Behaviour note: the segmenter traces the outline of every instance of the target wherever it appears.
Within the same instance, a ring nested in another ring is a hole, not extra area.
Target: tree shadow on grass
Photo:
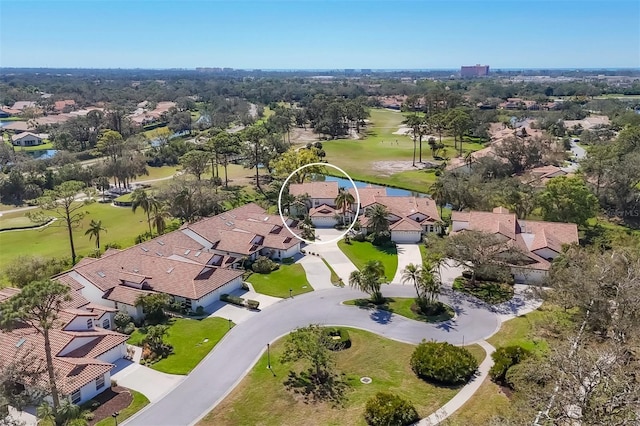
[[[302,397],[305,403],[329,402],[333,407],[342,406],[344,400],[344,396],[348,387],[342,376],[329,372],[322,373],[322,377],[316,377],[315,372],[311,369],[298,373],[290,371],[287,379],[284,383],[285,387],[290,391]]]

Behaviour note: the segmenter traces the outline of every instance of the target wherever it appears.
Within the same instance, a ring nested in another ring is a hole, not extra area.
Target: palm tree
[[[388,213],[387,209],[384,205],[376,204],[374,206],[366,211],[365,216],[369,218],[370,222],[369,226],[373,232],[379,234],[379,233],[388,232],[389,228],[389,223],[387,219]]]
[[[343,226],[346,222],[346,211],[349,206],[355,202],[354,196],[348,191],[342,187],[339,192],[335,200],[336,207],[339,209],[342,209],[342,216]]]
[[[422,119],[416,114],[411,114],[402,122],[412,129],[413,149],[413,165],[415,168],[416,150],[416,143],[418,135],[421,131],[421,127]]]
[[[151,221],[155,227],[158,235],[162,235],[165,231],[166,227],[165,219],[169,219],[171,216],[168,206],[165,204],[155,203],[151,217]]]
[[[362,291],[370,295],[372,301],[377,304],[382,303],[384,300],[380,289],[384,275],[384,265],[379,261],[368,261],[364,266],[361,271],[354,271],[350,274],[349,281],[349,285]]]
[[[146,192],[142,189],[138,188],[139,189],[134,190],[131,196],[132,206],[132,211],[135,213],[138,207],[142,208],[147,216],[147,220],[149,227],[149,232],[152,236],[152,232],[150,216],[152,209],[152,203],[150,198]]]
[[[433,274],[431,271],[431,265],[425,263],[422,268],[420,281],[423,293],[423,297],[427,304],[431,305],[435,302],[437,297],[441,291],[441,283],[438,275]]]
[[[447,192],[444,183],[443,179],[439,179],[431,186],[430,190],[431,194],[431,198],[436,202],[440,209],[440,215],[442,218],[442,209],[446,202]]]
[[[85,235],[89,235],[91,241],[95,236],[96,244],[96,249],[99,253],[100,249],[100,232],[107,232],[107,229],[102,226],[101,220],[99,221],[91,220],[89,227],[85,233]]]
[[[420,291],[421,285],[422,273],[422,269],[420,266],[410,263],[403,269],[402,274],[401,281],[404,285],[407,282],[413,282],[418,298],[423,297]]]

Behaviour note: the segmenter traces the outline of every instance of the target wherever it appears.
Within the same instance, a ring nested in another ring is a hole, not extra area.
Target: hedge
[[[243,298],[227,294],[223,294],[220,296],[220,300],[226,302],[234,304],[240,306],[245,306],[245,301]]]
[[[531,355],[530,351],[518,345],[510,345],[512,346],[499,347],[491,356],[494,362],[494,363],[489,372],[491,379],[495,382],[505,384],[508,371],[514,366]]]
[[[248,299],[250,300],[246,300],[246,306],[250,309],[258,309],[259,305],[259,301]]]
[[[452,345],[448,343],[426,342],[424,341],[417,346],[412,355],[410,361],[411,368],[420,378],[442,384],[449,385],[457,385],[465,383],[472,377],[478,367],[478,362],[472,354],[465,348]]]

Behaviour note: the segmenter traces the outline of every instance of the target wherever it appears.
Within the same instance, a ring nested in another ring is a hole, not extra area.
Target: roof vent
[[[268,222],[269,217],[266,217],[262,220],[266,222],[267,220]]]
[[[140,271],[136,268],[134,268],[133,271],[134,273],[138,273]]]
[[[102,278],[106,277],[105,273],[101,271],[98,271],[97,274],[99,276]]]
[[[145,247],[140,247],[142,251],[147,252],[150,250]]]
[[[17,342],[16,342],[15,346],[16,348],[20,348],[26,341],[27,340],[23,337]]]
[[[163,241],[159,240],[156,242],[161,245],[164,245],[165,243]]]
[[[191,250],[187,249],[186,251],[185,249],[184,255],[188,255],[189,254]]]
[[[157,255],[162,257],[163,256],[162,253],[158,252],[156,252]]]
[[[171,267],[166,271],[169,275],[174,269],[174,267]]]
[[[194,256],[197,257],[201,254],[201,251],[197,251],[199,252],[196,252]]]

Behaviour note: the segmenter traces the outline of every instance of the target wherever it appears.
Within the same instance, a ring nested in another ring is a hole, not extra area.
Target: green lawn
[[[366,262],[370,260],[380,260],[384,266],[386,279],[390,283],[396,273],[398,262],[397,251],[395,247],[389,248],[381,248],[374,246],[368,242],[358,242],[352,240],[350,244],[345,243],[343,239],[338,242],[339,247],[358,269],[362,269]]]
[[[387,311],[418,321],[422,321],[430,323],[442,322],[451,319],[455,314],[454,309],[447,305],[443,305],[446,307],[446,312],[436,316],[427,316],[415,313],[411,308],[414,303],[414,298],[405,298],[396,297],[392,298],[386,298],[384,305],[374,305],[367,299],[356,299],[343,302],[346,305],[351,305],[369,308],[375,308]]]
[[[9,213],[4,216],[0,218],[0,230],[11,228],[22,227],[39,226],[32,221],[22,213]]]
[[[443,423],[443,425],[452,426],[485,425],[489,424],[492,418],[507,411],[510,403],[509,398],[502,392],[500,387],[488,378],[486,378],[480,387],[468,401],[457,411]]]
[[[149,366],[154,369],[165,373],[187,375],[204,358],[229,330],[229,320],[221,318],[213,317],[200,320],[180,318],[170,320],[170,325],[166,339],[167,343],[173,345],[174,353],[168,357]],[[131,344],[141,346],[144,335],[138,328],[130,337],[127,342]]]
[[[14,148],[15,152],[21,152],[19,151],[29,152],[34,151],[47,150],[54,149],[53,144],[54,143],[48,141],[43,144],[34,146],[24,147],[15,146]]]
[[[313,291],[312,287],[307,280],[306,275],[302,266],[298,264],[281,265],[279,269],[269,274],[262,274],[254,273],[246,280],[252,284],[255,290],[260,293],[275,297],[286,298],[290,295],[289,290],[292,290],[291,294],[294,296],[308,292]]]
[[[330,279],[332,283],[333,284],[337,286],[344,286],[344,283],[341,282],[341,280],[335,271],[329,263],[323,258],[322,259],[322,260],[328,268],[330,271]]]
[[[120,410],[117,418],[118,422],[122,422],[132,416],[143,408],[150,403],[146,396],[136,391],[129,389],[129,391],[132,395],[133,399],[131,403],[126,409]],[[97,426],[110,426],[114,425],[114,419],[110,416],[101,420],[94,425]]]
[[[385,391],[397,394],[413,403],[421,417],[427,416],[445,403],[457,393],[460,388],[439,387],[418,379],[411,370],[409,360],[415,346],[390,340],[362,330],[348,329],[352,342],[351,348],[338,352],[336,370],[345,374],[344,378],[350,386],[342,407],[334,407],[327,403],[308,404],[292,395],[283,384],[292,366],[280,363],[283,345],[282,339],[271,345],[271,364],[275,377],[267,368],[267,355],[263,355],[255,366],[229,396],[200,422],[199,426],[228,425],[298,425],[303,424],[326,425],[366,425],[363,416],[364,405],[376,392]],[[485,357],[484,349],[477,345],[467,347],[480,361]],[[365,376],[372,378],[372,384],[362,384],[359,379]]]
[[[181,168],[178,166],[162,166],[160,167],[146,167],[150,175],[139,176],[135,181],[143,181],[157,179],[166,178],[174,175]]]
[[[110,243],[118,243],[125,247],[133,245],[136,236],[149,228],[144,214],[140,209],[134,214],[130,208],[122,208],[114,207],[108,204],[94,203],[86,207],[88,214],[83,220],[80,227],[73,231],[74,241],[77,254],[82,255],[92,254],[95,247],[95,240],[89,240],[89,236],[84,236],[90,220],[101,220],[108,232],[101,234],[101,246]],[[70,250],[66,227],[60,225],[62,221],[57,221],[48,226],[37,230],[10,231],[0,233],[0,270],[6,266],[12,259],[22,254],[29,254],[47,257],[70,257]],[[5,224],[25,216],[25,212],[5,213],[0,218],[0,228],[6,227]]]

